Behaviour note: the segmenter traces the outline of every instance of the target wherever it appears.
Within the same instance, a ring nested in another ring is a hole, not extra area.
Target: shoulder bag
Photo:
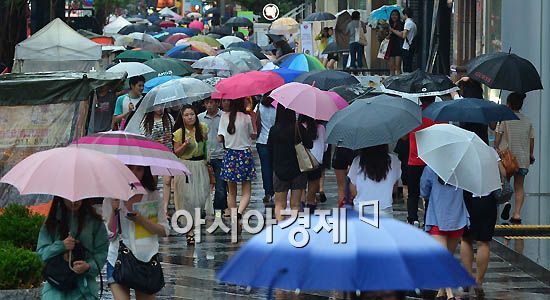
[[[79,275],[71,269],[71,266],[74,261],[86,259],[85,250],[83,246],[79,243],[77,243],[72,251],[70,251],[72,257],[66,258],[65,255],[70,252],[65,252],[51,258],[46,261],[43,271],[44,279],[55,288],[61,291],[70,291],[76,289],[78,286]]]
[[[498,153],[504,168],[506,171],[506,177],[509,178],[515,174],[519,169],[519,164],[516,158],[512,153],[510,149],[510,137],[508,129],[505,122],[500,124],[504,126],[503,135],[501,139],[501,145],[502,143],[502,138],[506,137],[506,147],[502,150],[499,149]]]
[[[295,144],[296,156],[298,161],[299,167],[301,172],[306,172],[314,170],[318,168],[321,165],[313,155],[310,150],[306,148],[303,144],[301,135],[298,122],[297,124],[296,122],[295,129],[296,132],[295,137],[297,134],[299,138],[299,142]]]

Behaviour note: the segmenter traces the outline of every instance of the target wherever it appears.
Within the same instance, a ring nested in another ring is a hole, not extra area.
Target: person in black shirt
[[[288,190],[292,191],[290,201],[292,210],[299,210],[302,193],[305,189],[307,184],[307,179],[306,174],[301,172],[299,167],[295,149],[295,145],[302,142],[305,147],[309,149],[313,148],[313,142],[307,133],[306,128],[296,122],[296,112],[290,109],[287,109],[278,104],[275,124],[271,129],[268,138],[268,145],[273,156],[272,160],[274,173],[273,179],[273,183],[275,195],[275,215],[278,220],[282,220],[281,211],[286,209]],[[297,134],[298,129],[300,134]]]

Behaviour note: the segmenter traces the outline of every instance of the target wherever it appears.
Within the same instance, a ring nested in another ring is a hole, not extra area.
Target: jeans
[[[272,155],[270,148],[265,144],[261,144],[257,143],[256,145],[261,164],[261,168],[263,187],[266,196],[274,196],[273,179]]]
[[[221,177],[221,172],[223,165],[222,159],[210,159],[210,163],[214,171],[215,179],[216,179],[215,188],[214,201],[213,206],[214,210],[223,210],[228,208],[227,201],[227,183]]]
[[[403,68],[403,72],[412,72],[413,70],[412,64],[413,60],[413,54],[412,52],[408,50],[402,49],[402,56]]]
[[[349,48],[351,59],[350,68],[356,68],[356,67],[360,69],[363,67],[363,60],[364,46],[358,42],[354,42],[349,44]]]
[[[407,219],[409,223],[413,223],[414,221],[418,221],[418,204],[420,196],[420,180],[425,166],[408,165],[408,178],[407,182],[408,186],[408,196],[407,207],[408,215]]]

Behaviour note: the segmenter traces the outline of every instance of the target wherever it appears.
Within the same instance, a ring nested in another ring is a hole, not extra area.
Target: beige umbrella
[[[299,24],[295,19],[287,17],[283,18],[281,18],[274,21],[271,25],[269,31],[271,33],[279,34],[290,33],[298,33],[299,29]]]

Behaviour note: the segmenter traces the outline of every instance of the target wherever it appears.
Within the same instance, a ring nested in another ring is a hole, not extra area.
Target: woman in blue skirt
[[[256,176],[253,157],[251,149],[252,145],[252,140],[255,136],[255,132],[252,124],[251,118],[245,111],[245,102],[243,98],[230,101],[230,107],[229,112],[225,112],[221,117],[218,130],[218,137],[219,141],[224,143],[225,151],[221,176],[228,184],[228,208],[237,208],[236,200],[238,183],[242,183],[242,194],[240,203],[237,212],[237,220],[240,221],[243,213],[248,206],[251,196],[251,182]]]

